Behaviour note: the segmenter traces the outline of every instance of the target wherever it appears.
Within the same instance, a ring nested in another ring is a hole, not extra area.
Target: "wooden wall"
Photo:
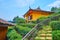
[[[40,11],[42,12],[38,11],[33,11],[33,12],[29,14],[28,12],[25,16],[25,18],[28,22],[29,20],[27,19],[29,18],[27,17],[32,15],[32,20],[29,21],[33,21],[36,20],[42,16],[46,16],[46,17],[52,13],[46,12],[44,12]]]
[[[0,25],[0,40],[6,40],[7,28],[9,27],[1,27]]]

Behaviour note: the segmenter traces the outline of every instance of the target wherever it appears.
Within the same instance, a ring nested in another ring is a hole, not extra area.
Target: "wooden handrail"
[[[28,32],[22,39],[22,40],[24,40],[33,34],[34,34],[35,31],[41,28],[39,28],[39,25],[42,25],[43,26],[43,25],[47,25],[50,21],[53,21],[53,20],[58,20],[60,16],[60,15],[54,16],[50,18],[48,18],[43,21],[39,23],[34,28],[32,28],[32,30]],[[47,23],[47,24],[44,23]],[[35,30],[35,29],[37,29]],[[40,26],[41,27],[41,26]],[[38,29],[37,28],[38,28]]]
[[[24,37],[24,38],[21,39],[23,40],[28,37],[32,34],[33,31],[34,33],[34,30],[37,26],[38,25],[37,23],[35,27],[31,29],[32,30],[28,32]]]

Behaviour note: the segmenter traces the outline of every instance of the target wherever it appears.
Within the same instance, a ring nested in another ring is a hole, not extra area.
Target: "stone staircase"
[[[48,26],[44,27],[43,28],[43,29],[38,32],[36,38],[35,36],[35,40],[52,40],[52,28]]]

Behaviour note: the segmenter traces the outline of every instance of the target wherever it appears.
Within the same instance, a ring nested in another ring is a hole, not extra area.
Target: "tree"
[[[57,12],[60,13],[60,8],[57,8]]]
[[[13,21],[14,23],[18,23],[19,17],[20,16],[15,16],[17,17],[14,17]]]
[[[13,22],[16,23],[25,23],[25,19],[19,17],[19,16],[15,16],[17,17],[14,17]]]
[[[56,12],[57,8],[58,7],[53,7],[52,6],[51,11]]]
[[[60,13],[60,8],[54,7],[53,8],[52,6],[51,11],[58,13]]]

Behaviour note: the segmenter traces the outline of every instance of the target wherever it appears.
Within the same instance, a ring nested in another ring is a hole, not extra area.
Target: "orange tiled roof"
[[[38,8],[36,9],[30,9],[23,15],[26,15],[30,10],[34,11],[38,11],[47,12],[53,13],[55,12],[49,11],[42,10]]]

